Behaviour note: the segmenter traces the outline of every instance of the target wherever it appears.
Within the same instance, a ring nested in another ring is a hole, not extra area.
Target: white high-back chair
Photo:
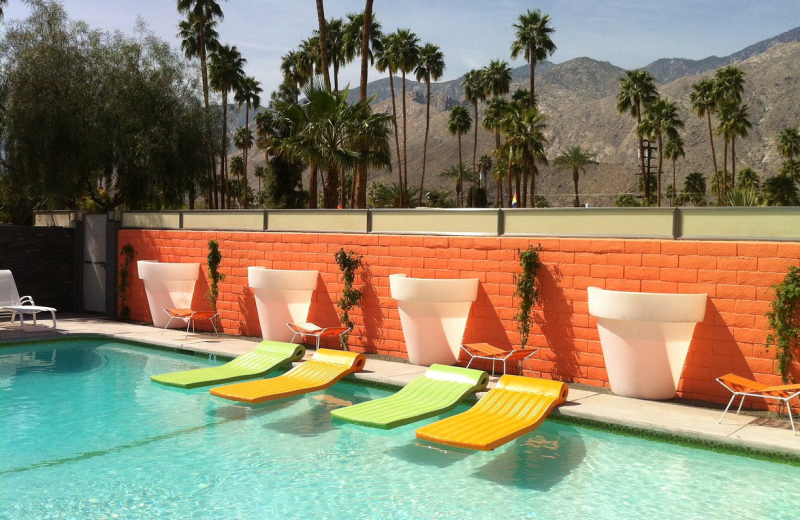
[[[25,315],[32,315],[34,325],[37,325],[37,314],[41,312],[50,312],[52,320],[52,328],[56,329],[56,309],[51,307],[36,306],[31,296],[20,296],[12,274],[10,270],[0,270],[0,314],[9,315],[12,322],[18,315],[19,317],[22,330],[26,330],[25,319]]]

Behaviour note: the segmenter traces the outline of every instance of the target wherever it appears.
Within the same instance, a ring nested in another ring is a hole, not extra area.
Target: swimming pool
[[[206,360],[122,344],[92,340],[0,349],[0,518],[11,520],[56,518],[99,519],[190,518],[199,519],[243,518],[366,519],[693,518],[794,519],[800,475],[797,467],[661,443],[548,421],[535,432],[490,453],[437,448],[414,439],[414,429],[435,419],[386,432],[330,422],[330,411],[339,406],[384,396],[390,393],[343,382],[329,390],[252,409],[210,398],[207,389],[179,390],[151,384],[149,375],[213,364]]]

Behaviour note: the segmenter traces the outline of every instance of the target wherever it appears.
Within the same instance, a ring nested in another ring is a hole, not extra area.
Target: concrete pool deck
[[[591,421],[700,441],[709,441],[729,446],[788,455],[796,460],[800,460],[800,435],[793,434],[788,418],[773,418],[754,415],[736,415],[734,410],[728,413],[722,423],[718,424],[722,411],[718,408],[689,405],[684,403],[648,401],[617,396],[604,391],[594,391],[584,386],[578,388],[570,384],[569,401],[554,412],[567,418]],[[164,332],[150,325],[114,321],[98,317],[79,316],[59,318],[57,331],[40,326],[29,332],[21,331],[18,324],[0,323],[0,344],[48,338],[61,338],[81,334],[97,334],[112,338],[224,356],[237,356],[252,349],[260,339],[256,338],[201,333],[185,335],[184,331],[175,329]],[[365,371],[354,375],[356,379],[396,386],[402,386],[423,374],[427,368],[405,362],[388,360],[368,355]],[[497,381],[495,376],[490,386]],[[307,360],[314,351],[310,350]]]

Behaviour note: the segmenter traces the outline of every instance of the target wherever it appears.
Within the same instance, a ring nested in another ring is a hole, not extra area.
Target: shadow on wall
[[[247,286],[241,286],[241,292],[236,295],[241,319],[239,329],[240,334],[250,336],[262,336],[253,289]]]
[[[706,307],[706,314],[703,321],[696,326],[679,383],[678,392],[687,392],[704,395],[716,402],[728,402],[730,395],[715,379],[720,376],[731,373],[753,379],[754,373],[739,345],[713,299],[709,298]]]
[[[382,342],[384,338],[383,329],[383,316],[380,302],[372,282],[372,274],[371,267],[367,264],[363,264],[361,271],[361,277],[363,284],[361,288],[362,292],[361,312],[364,331],[364,336],[360,337],[362,347],[369,353],[373,353],[377,352],[376,342]]]
[[[574,303],[568,299],[560,283],[563,275],[557,265],[543,264],[538,273],[540,288],[540,300],[541,312],[535,312],[534,317],[535,324],[539,327],[545,344],[551,353],[547,359],[541,351],[537,358],[551,361],[550,374],[553,378],[566,382],[573,382],[575,378],[581,376],[573,326],[570,320],[574,314]],[[529,343],[533,346],[543,346],[540,341],[534,341],[533,329]]]
[[[311,321],[321,327],[327,327],[336,326],[340,323],[338,312],[338,308],[330,293],[327,285],[324,280],[324,273],[319,273],[323,276],[318,277],[317,284],[308,314],[310,323]],[[323,338],[320,347],[336,349],[341,349],[338,337],[333,338]]]
[[[509,337],[506,328],[497,312],[497,308],[492,302],[482,283],[479,283],[476,301],[472,305],[464,337],[464,343],[488,343],[504,350],[513,350],[514,345]],[[472,368],[490,371],[492,367],[492,361],[476,360],[469,366]],[[460,350],[459,355],[459,364],[466,366],[469,361],[468,356]],[[516,363],[513,367],[509,364],[508,373],[518,373]],[[495,367],[502,371],[502,362]]]

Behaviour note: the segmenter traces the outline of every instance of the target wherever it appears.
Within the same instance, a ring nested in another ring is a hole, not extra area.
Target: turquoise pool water
[[[151,374],[208,365],[212,362],[121,344],[95,341],[0,349],[0,518],[5,520],[48,519],[256,519],[260,518],[337,519],[640,519],[644,518],[687,519],[717,518],[766,519],[797,518],[800,468],[548,422],[535,432],[493,452],[477,453],[434,447],[414,440],[415,424],[388,432],[330,423],[330,411],[337,407],[389,394],[383,391],[342,383],[327,391],[251,409],[210,398],[206,388],[186,391],[161,387],[148,381]]]

